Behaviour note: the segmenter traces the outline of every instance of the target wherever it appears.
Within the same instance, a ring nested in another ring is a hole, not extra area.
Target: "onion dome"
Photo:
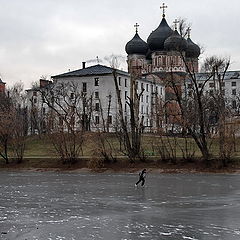
[[[171,36],[167,38],[164,44],[165,49],[169,51],[186,51],[187,47],[188,47],[188,43],[187,43],[186,39],[185,39],[179,34],[177,30],[175,30]]]
[[[199,57],[201,52],[200,47],[191,40],[189,36],[187,40],[188,46],[186,52],[186,57],[189,58],[197,58]]]
[[[160,24],[157,29],[150,34],[147,40],[148,45],[149,45],[150,50],[155,51],[163,51],[164,49],[164,43],[167,38],[172,35],[173,31],[169,26],[165,18],[164,16]]]
[[[125,51],[126,51],[128,55],[133,54],[147,55],[146,54],[148,50],[148,46],[147,43],[140,38],[137,32],[136,33],[132,40],[131,40],[127,43],[125,47]]]

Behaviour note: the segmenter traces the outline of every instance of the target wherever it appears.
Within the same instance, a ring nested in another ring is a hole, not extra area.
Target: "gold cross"
[[[164,2],[162,7],[161,5],[160,8],[161,9],[163,9],[163,19],[165,16],[165,10],[167,7]]]
[[[190,38],[191,28],[189,26],[187,29],[188,38]]]
[[[174,22],[173,22],[175,26],[175,30],[177,30],[177,25],[180,21],[176,19],[175,20]]]
[[[134,26],[136,29],[136,33],[138,33],[138,29],[139,25],[137,22]]]

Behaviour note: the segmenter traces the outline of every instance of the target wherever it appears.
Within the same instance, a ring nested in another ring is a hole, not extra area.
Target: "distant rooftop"
[[[225,80],[238,79],[240,80],[240,71],[227,71],[224,78]],[[210,73],[197,73],[196,76],[197,79],[200,80],[206,80],[208,77]],[[223,75],[223,73],[219,73],[222,75]]]
[[[52,77],[52,78],[77,77],[87,76],[96,75],[105,75],[112,74],[114,69],[113,68],[98,64],[99,65],[96,65],[80,69],[73,71],[72,71],[65,73],[53,76]],[[117,73],[118,74],[128,76],[130,74],[124,71],[116,69]]]

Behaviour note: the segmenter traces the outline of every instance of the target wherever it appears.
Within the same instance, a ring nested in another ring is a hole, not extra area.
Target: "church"
[[[190,28],[187,29],[188,33],[187,39],[180,35],[177,29],[177,25],[180,21],[174,20],[175,28],[174,30],[170,28],[165,17],[165,8],[167,8],[163,2],[162,10],[163,8],[163,14],[162,19],[160,24],[149,36],[146,42],[139,37],[138,30],[138,24],[135,25],[136,29],[136,33],[132,40],[127,43],[125,49],[128,56],[128,72],[131,73],[133,72],[135,68],[141,69],[141,74],[146,74],[164,72],[166,73],[171,72],[175,72],[186,73],[186,68],[186,64],[191,68],[192,71],[196,73],[198,72],[198,58],[200,55],[200,47],[191,40],[190,35]],[[183,59],[186,59],[186,63],[184,63]]]

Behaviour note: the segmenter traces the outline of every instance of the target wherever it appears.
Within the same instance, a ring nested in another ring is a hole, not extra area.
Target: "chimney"
[[[42,79],[40,79],[40,88],[43,88],[52,83],[53,82],[48,80]]]
[[[82,69],[85,69],[86,67],[86,62],[82,62]]]

